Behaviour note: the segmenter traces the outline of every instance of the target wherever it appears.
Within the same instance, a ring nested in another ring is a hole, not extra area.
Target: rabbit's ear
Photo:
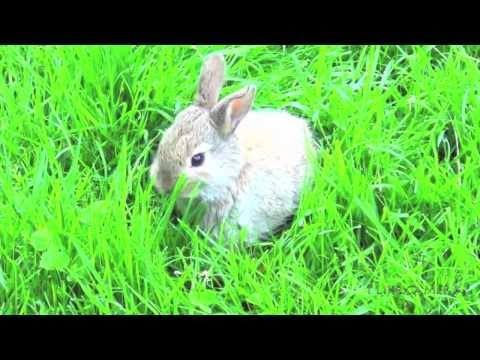
[[[225,65],[223,56],[219,54],[215,54],[208,57],[205,61],[202,68],[198,88],[196,100],[196,104],[209,110],[217,103],[220,91],[223,85],[225,73]]]
[[[233,133],[240,122],[251,109],[256,90],[255,86],[248,86],[222,100],[211,110],[210,114],[214,127],[219,131],[222,136],[227,137]]]

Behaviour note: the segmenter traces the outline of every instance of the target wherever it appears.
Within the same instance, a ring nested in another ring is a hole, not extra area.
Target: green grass
[[[480,194],[480,92],[479,47],[315,46],[200,46],[90,46],[27,47],[2,46],[0,52],[0,314],[247,314],[480,314]],[[306,193],[291,227],[265,243],[249,248],[230,249],[212,242],[183,220],[171,221],[173,201],[155,193],[148,178],[148,167],[163,129],[171,123],[176,113],[192,101],[203,56],[222,49],[228,64],[228,81],[222,94],[227,94],[251,82],[259,86],[254,108],[271,107],[286,109],[308,119],[323,146],[312,190]]]

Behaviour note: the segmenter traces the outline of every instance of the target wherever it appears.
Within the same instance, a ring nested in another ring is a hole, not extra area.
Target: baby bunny
[[[294,213],[297,208],[302,188],[311,169],[307,152],[316,148],[309,128],[304,120],[282,111],[267,110],[259,111],[251,110],[256,90],[254,86],[248,86],[218,101],[220,91],[224,81],[225,65],[222,55],[211,55],[205,61],[202,68],[195,103],[178,114],[174,122],[164,133],[150,169],[150,175],[153,179],[157,190],[163,193],[170,193],[181,174],[187,180],[176,209],[184,212],[182,204],[188,198],[193,197],[206,208],[200,224],[201,229],[218,238],[220,228],[226,229],[225,236],[229,241],[234,241],[240,229],[247,229],[247,242],[251,243],[257,239],[264,239],[285,223]]]

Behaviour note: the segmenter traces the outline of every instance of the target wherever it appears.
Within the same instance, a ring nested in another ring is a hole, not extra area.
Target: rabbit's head
[[[214,201],[220,199],[233,181],[238,177],[244,162],[234,134],[236,128],[244,116],[250,111],[255,93],[255,87],[249,86],[219,101],[218,99],[224,80],[225,66],[223,57],[219,55],[214,55],[207,58],[202,67],[196,98],[193,104],[179,113],[173,123],[164,133],[158,148],[150,170],[150,174],[154,180],[156,189],[162,192],[170,192],[182,174],[186,180],[186,184],[181,196],[190,197],[194,188],[198,189],[200,197],[207,201]]]

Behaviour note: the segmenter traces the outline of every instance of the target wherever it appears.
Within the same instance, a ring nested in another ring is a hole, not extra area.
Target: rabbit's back
[[[257,234],[262,236],[282,225],[292,213],[298,204],[302,183],[305,178],[308,162],[306,151],[306,140],[310,138],[310,132],[304,120],[293,116],[285,112],[275,111],[260,111],[249,113],[238,127],[236,134],[247,164],[239,179],[239,189],[240,195],[234,211],[240,225],[255,229]]]
[[[259,162],[266,165],[267,167],[293,165],[305,157],[305,140],[310,136],[310,132],[305,121],[284,111],[265,110],[263,111],[251,111],[245,118],[236,131],[236,135],[247,162],[259,166]]]

